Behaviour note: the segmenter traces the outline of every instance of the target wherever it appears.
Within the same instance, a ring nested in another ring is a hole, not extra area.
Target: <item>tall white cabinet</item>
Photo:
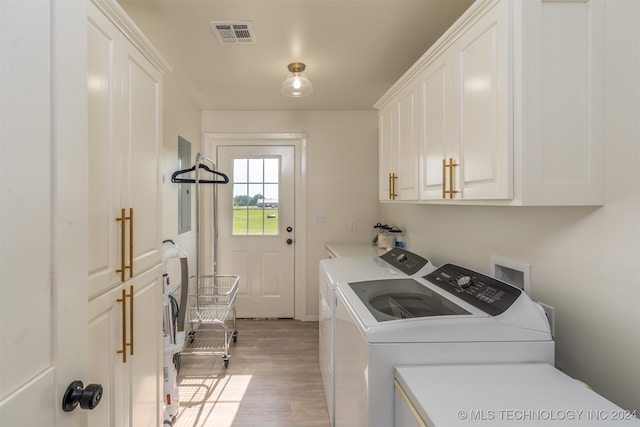
[[[107,0],[94,0],[89,4],[87,26],[88,38],[89,178],[89,247],[88,256],[90,377],[104,386],[102,403],[90,413],[90,425],[157,426],[162,424],[162,281],[161,252],[162,237],[161,194],[161,153],[162,73],[170,69],[115,2]]]
[[[604,203],[603,165],[604,13],[602,2],[523,0],[480,0],[475,2],[423,56],[374,106],[380,110],[380,144],[381,162],[410,151],[398,149],[389,130],[384,128],[390,112],[397,111],[408,90],[415,94],[415,137],[417,168],[404,166],[408,172],[417,177],[417,195],[413,200],[423,202],[519,205],[600,205]],[[389,201],[385,184],[387,166],[380,174],[380,201]]]

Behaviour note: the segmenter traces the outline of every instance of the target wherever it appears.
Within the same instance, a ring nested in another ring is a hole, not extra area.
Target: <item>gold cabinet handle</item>
[[[443,164],[442,171],[443,175],[442,179],[443,183],[442,186],[443,192],[442,199],[446,198],[446,194],[448,193],[450,199],[453,199],[454,194],[461,192],[458,190],[453,190],[454,184],[454,177],[453,168],[458,166],[458,164],[454,162],[453,158],[449,158],[448,162],[443,158]],[[446,190],[446,171],[447,167],[449,170],[449,191]]]
[[[134,221],[133,214],[133,208],[130,208],[129,211],[129,265],[129,277],[132,278],[134,274],[133,271],[133,260],[134,256],[133,249],[133,235],[134,237],[133,228]]]
[[[126,348],[129,347],[129,354],[133,356],[133,342],[134,308],[133,299],[134,289],[131,285],[129,295],[124,288],[120,297],[116,301],[122,304],[122,349],[117,350],[117,354],[122,354],[122,363],[126,363],[127,359],[127,355]],[[129,309],[129,328],[127,328],[127,320],[126,299],[130,298]],[[129,329],[130,342],[127,344],[127,329]]]
[[[395,192],[395,180],[399,177],[394,173],[393,172],[389,174],[389,199],[394,201],[397,196]]]
[[[122,306],[122,317],[121,321],[122,325],[122,349],[117,350],[117,354],[122,354],[122,363],[126,363],[126,355],[127,357],[126,349],[127,345],[126,334],[127,330],[126,325],[126,299],[127,295],[125,289],[122,289],[122,294],[121,298],[117,299],[117,302],[120,302]]]
[[[121,267],[115,271],[121,274],[121,282],[125,282],[125,270],[129,268],[129,277],[133,277],[133,271],[132,267],[133,263],[133,216],[133,210],[131,207],[129,218],[125,214],[125,210],[124,207],[121,211],[121,216],[115,219],[121,223],[120,231],[121,233]],[[126,228],[125,223],[126,219],[130,221],[129,228],[129,265],[127,266],[125,262],[125,254]]]
[[[130,317],[129,322],[129,332],[130,342],[128,343],[130,351],[130,355],[134,355],[134,288],[131,284],[129,295],[128,295],[130,299],[129,312]]]
[[[456,190],[453,190],[454,184],[454,177],[453,168],[458,166],[458,164],[454,162],[452,158],[449,158],[449,198],[452,199],[454,194],[460,192]]]

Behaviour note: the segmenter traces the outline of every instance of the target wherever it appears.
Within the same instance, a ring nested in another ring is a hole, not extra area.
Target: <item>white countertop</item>
[[[371,243],[359,243],[347,242],[343,243],[339,242],[330,242],[326,244],[326,248],[336,257],[340,257],[373,256],[378,256],[383,254],[388,250],[379,248]]]
[[[461,365],[444,365],[397,367],[395,377],[428,427],[537,426],[640,426],[640,420],[636,419],[638,408],[622,409],[550,365],[533,363],[529,364]]]

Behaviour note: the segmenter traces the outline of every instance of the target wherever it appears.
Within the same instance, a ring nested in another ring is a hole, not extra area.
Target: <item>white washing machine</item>
[[[519,289],[500,281],[456,265],[448,264],[422,277],[418,277],[339,283],[336,289],[335,360],[335,427],[393,426],[394,421],[394,366],[402,365],[524,363],[554,363],[554,345],[544,310]]]
[[[405,249],[394,248],[380,256],[366,256],[325,259],[320,261],[319,286],[319,358],[320,368],[331,425],[335,425],[335,322],[336,294],[335,290],[339,283],[347,283],[353,281],[382,280],[405,278],[412,276],[420,277],[433,271],[435,267],[426,259]]]

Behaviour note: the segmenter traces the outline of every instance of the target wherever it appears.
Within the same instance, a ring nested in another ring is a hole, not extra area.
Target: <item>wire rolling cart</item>
[[[196,258],[196,274],[189,282],[186,293],[182,288],[181,307],[181,316],[178,320],[185,332],[185,344],[181,354],[186,355],[222,355],[224,367],[228,367],[229,361],[231,355],[229,349],[231,342],[237,342],[238,332],[236,326],[236,313],[235,304],[238,288],[239,276],[217,274],[217,216],[215,204],[216,196],[215,184],[225,184],[229,182],[228,176],[215,170],[215,162],[198,152],[195,166],[189,169],[181,170],[174,173],[171,180],[176,183],[194,183],[196,196],[196,246],[200,251],[201,245],[201,231],[204,227],[200,206],[200,184],[213,184],[213,210],[212,214],[213,232],[213,274],[202,274],[201,253]],[[214,179],[201,179],[202,169],[214,175]],[[195,171],[195,179],[185,178],[178,178],[179,175]]]
[[[232,275],[209,275],[198,277],[193,286],[193,291],[189,291],[186,316],[186,323],[188,327],[185,336],[185,350],[182,354],[218,354],[223,356],[224,367],[228,367],[230,355],[229,348],[230,344],[237,341],[238,332],[236,328],[236,318],[235,301],[237,293],[238,276]]]

